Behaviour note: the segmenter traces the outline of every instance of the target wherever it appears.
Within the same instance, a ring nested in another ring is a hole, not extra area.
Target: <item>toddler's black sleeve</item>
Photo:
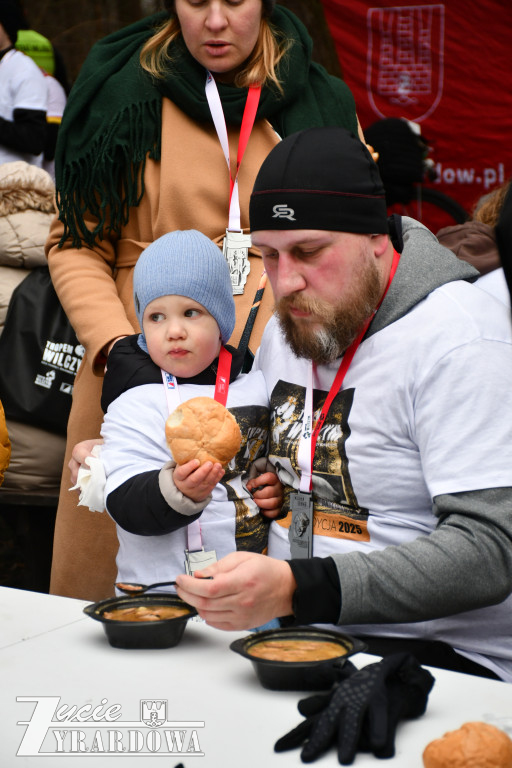
[[[164,498],[159,487],[159,470],[152,470],[134,476],[125,482],[107,496],[107,509],[110,515],[119,526],[128,532],[144,536],[160,535],[167,534],[186,526],[200,516],[201,512],[193,515],[184,515],[171,508]]]

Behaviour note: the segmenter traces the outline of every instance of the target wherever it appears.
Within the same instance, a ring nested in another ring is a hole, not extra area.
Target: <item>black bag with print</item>
[[[7,418],[32,425],[56,433],[65,434],[71,404],[74,379],[85,350],[79,343],[72,327],[60,303],[52,283],[48,267],[37,267],[14,290],[10,300],[3,332],[0,337],[0,398]]]

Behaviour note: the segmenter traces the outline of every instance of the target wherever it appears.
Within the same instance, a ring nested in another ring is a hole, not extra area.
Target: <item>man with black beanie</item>
[[[0,0],[0,164],[21,160],[41,167],[46,136],[47,87],[44,76],[39,68],[30,57],[15,49],[18,30],[24,28],[26,24],[23,14],[16,0]]]
[[[479,273],[439,244],[432,233],[413,219],[387,218],[384,189],[376,165],[363,143],[342,128],[314,128],[289,136],[274,148],[261,167],[251,196],[250,215],[253,244],[259,248],[274,292],[276,316],[268,324],[254,365],[263,370],[271,400],[271,440],[269,456],[286,488],[282,514],[271,525],[268,556],[234,553],[197,575],[214,577],[208,581],[179,576],[179,595],[196,606],[207,622],[222,629],[246,629],[283,615],[296,624],[323,623],[364,638],[374,653],[413,652],[419,662],[512,681],[512,494],[510,468],[512,464],[512,336],[509,314],[502,304],[472,284]],[[296,525],[306,514],[308,524]]]

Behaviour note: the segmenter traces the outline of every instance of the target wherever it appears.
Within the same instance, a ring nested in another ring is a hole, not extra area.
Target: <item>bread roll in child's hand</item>
[[[241,434],[237,422],[230,412],[221,404],[212,398],[204,397],[197,397],[184,402],[171,413],[166,421],[165,430],[167,443],[174,459],[178,465],[184,464],[193,459],[197,458],[202,464],[208,461],[225,465],[232,459],[240,448],[241,440]]]
[[[425,768],[480,768],[507,768],[512,765],[512,741],[507,734],[494,726],[483,722],[469,722],[464,724],[457,730],[448,732],[444,736],[429,743],[423,754],[423,761]]]

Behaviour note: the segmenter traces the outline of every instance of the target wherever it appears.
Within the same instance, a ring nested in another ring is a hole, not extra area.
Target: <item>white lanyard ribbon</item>
[[[167,401],[169,413],[171,413],[178,407],[181,402],[180,396],[179,395],[178,384],[175,376],[161,369],[161,371],[164,387]]]
[[[301,472],[299,491],[309,494],[311,487],[312,473],[311,446],[313,426],[313,366],[311,362],[309,367],[306,387],[304,413],[302,421],[302,427],[297,456],[297,462]]]
[[[169,413],[171,413],[180,405],[181,401],[178,384],[175,376],[161,369],[162,378],[166,396]],[[187,528],[187,538],[188,542],[187,547],[190,552],[202,550],[202,543],[201,530],[199,520],[190,522]]]
[[[227,164],[229,176],[231,178],[230,154],[228,136],[226,123],[221,101],[216,84],[215,80],[209,71],[207,75],[205,88],[205,92],[214,124]],[[230,202],[229,211],[228,230],[241,231],[240,215],[240,208],[238,188],[238,173],[234,179]]]

